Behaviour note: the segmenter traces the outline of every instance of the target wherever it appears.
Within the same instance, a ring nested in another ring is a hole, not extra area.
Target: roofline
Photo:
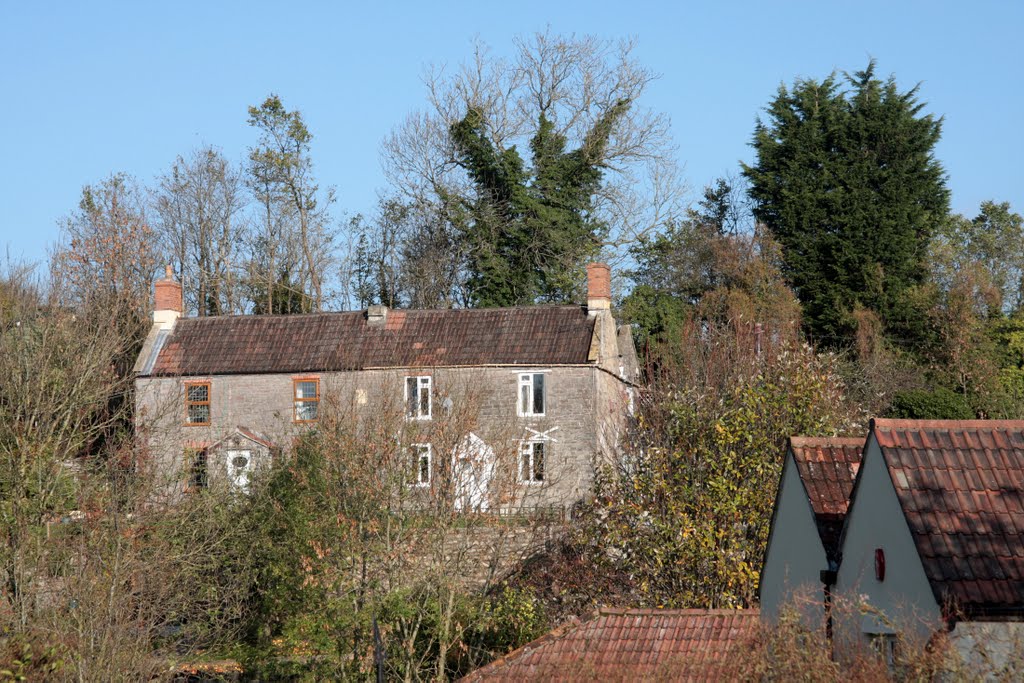
[[[693,608],[681,609],[647,608],[628,608],[606,607],[599,607],[593,618],[604,616],[726,616],[734,616],[738,614],[745,616],[759,616],[760,612],[759,608],[737,608],[731,609],[727,608],[709,609]]]
[[[584,304],[572,303],[550,304],[534,304],[518,306],[493,307],[481,308],[476,307],[448,308],[388,308],[389,312],[396,313],[422,312],[426,313],[437,312],[488,312],[531,309],[575,308],[586,312],[589,308]],[[303,313],[273,313],[253,314],[241,313],[204,316],[182,316],[177,319],[178,323],[183,321],[208,320],[230,318],[287,318],[292,319],[304,317],[323,317],[358,314],[365,315],[368,309],[354,309],[339,311],[323,311]]]
[[[245,375],[292,375],[302,373],[351,373],[367,371],[400,370],[407,370],[411,371],[439,369],[492,368],[529,368],[552,367],[570,367],[593,368],[597,367],[596,363],[497,363],[454,365],[382,366],[373,366],[354,368],[326,369],[320,368],[303,368],[281,371],[240,371],[205,373],[155,374],[137,374],[137,377],[149,377],[167,379],[201,377],[234,376]]]
[[[871,418],[869,425],[869,434],[877,428],[882,429],[977,429],[981,428],[996,429],[1024,429],[1024,420],[922,420]]]
[[[460,681],[473,681],[478,680],[506,666],[515,658],[526,651],[565,637],[576,630],[603,616],[657,616],[661,615],[676,616],[732,616],[739,615],[759,618],[760,610],[755,608],[733,609],[665,609],[651,608],[647,609],[600,607],[592,616],[584,620],[572,617],[541,636],[469,673]]]
[[[792,436],[788,440],[790,447],[806,448],[835,445],[846,446],[852,446],[863,445],[865,441],[865,437],[822,437]]]

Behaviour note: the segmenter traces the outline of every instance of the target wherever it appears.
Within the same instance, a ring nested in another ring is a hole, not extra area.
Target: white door
[[[250,450],[229,450],[226,455],[228,480],[232,488],[248,494],[249,488],[250,476],[253,468],[252,455]]]
[[[456,510],[483,512],[489,508],[488,491],[495,467],[495,451],[475,434],[470,433],[466,438],[455,450],[453,457],[453,469],[455,488],[455,496],[454,505]]]

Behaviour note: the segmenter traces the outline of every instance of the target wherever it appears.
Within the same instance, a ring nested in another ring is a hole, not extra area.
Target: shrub
[[[941,387],[931,391],[925,390],[910,390],[897,393],[894,397],[889,413],[891,417],[906,419],[944,419],[965,420],[974,419],[976,415],[964,396],[945,388]]]

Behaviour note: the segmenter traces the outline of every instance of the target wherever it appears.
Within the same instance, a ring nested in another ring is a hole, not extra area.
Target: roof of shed
[[[698,610],[606,609],[584,623],[569,623],[472,673],[463,680],[472,681],[558,680],[565,681],[627,681],[663,678],[674,680],[710,680],[727,677],[736,660],[728,656],[754,639],[759,623],[758,610]]]
[[[1019,613],[1024,607],[1024,425],[1024,421],[973,420],[962,421],[874,419],[870,428],[881,450],[927,576],[940,603],[950,599],[968,615]]]
[[[359,370],[369,368],[495,365],[542,365],[587,364],[595,321],[581,306],[537,306],[501,309],[389,310],[384,324],[370,325],[363,311],[297,315],[223,316],[180,319],[159,349],[149,374],[163,376]]]
[[[864,438],[834,438],[790,437],[790,445],[799,475],[807,494],[827,557],[833,559],[837,558],[843,521],[846,515],[853,487],[860,465],[864,443]]]

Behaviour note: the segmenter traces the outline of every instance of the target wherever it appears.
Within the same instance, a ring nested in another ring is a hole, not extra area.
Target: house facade
[[[759,599],[762,615],[767,619],[777,619],[782,609],[790,607],[798,610],[808,627],[817,629],[823,625],[827,630],[828,606],[840,559],[839,541],[852,489],[861,461],[864,438],[824,438],[790,437],[784,458],[781,478],[773,510],[771,527],[759,584]]]
[[[181,317],[181,288],[170,275],[157,282],[154,324],[135,367],[138,426],[170,491],[223,483],[243,491],[258,470],[291,448],[298,436],[321,425],[328,416],[344,414],[357,422],[394,418],[394,438],[402,442],[405,482],[425,495],[443,488],[458,508],[481,510],[512,508],[519,505],[566,506],[588,495],[597,464],[615,462],[639,375],[629,328],[617,326],[610,312],[610,269],[604,264],[589,265],[587,306],[545,306],[471,310],[392,310],[376,305],[365,311],[296,315]]]
[[[836,595],[855,607],[850,618],[836,624],[837,651],[850,650],[869,642],[893,660],[902,637],[925,643],[935,632],[946,631],[966,662],[996,670],[1011,656],[1024,657],[1024,633],[1020,629],[1024,609],[1024,421],[943,421],[874,419],[871,424],[841,541],[842,557],[835,588]]]

